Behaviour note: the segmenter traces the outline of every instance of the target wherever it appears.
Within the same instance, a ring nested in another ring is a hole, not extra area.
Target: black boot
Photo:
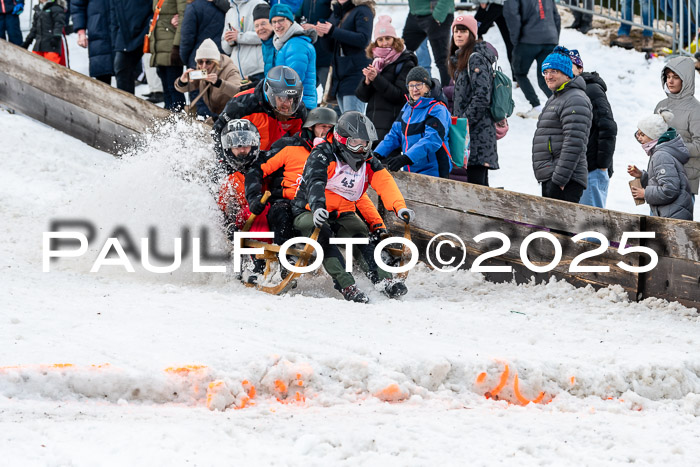
[[[366,294],[359,289],[355,284],[353,284],[341,290],[340,291],[343,296],[347,301],[351,301],[359,303],[368,303],[369,299]]]

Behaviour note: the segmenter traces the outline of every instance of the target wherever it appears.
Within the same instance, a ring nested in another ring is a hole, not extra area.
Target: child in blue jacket
[[[384,164],[390,171],[397,171],[403,168],[407,171],[437,177],[448,178],[452,167],[451,157],[449,153],[448,134],[451,122],[451,116],[445,104],[445,100],[438,82],[432,80],[427,71],[421,67],[415,67],[408,73],[406,81],[409,93],[409,100],[404,106],[399,117],[393,124],[390,131],[373,152],[382,160],[399,147],[401,154],[384,160]]]

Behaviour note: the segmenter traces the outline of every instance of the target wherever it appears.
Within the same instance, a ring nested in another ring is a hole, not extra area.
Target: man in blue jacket
[[[24,4],[24,0],[0,0],[0,39],[5,39],[7,36],[7,40],[12,43],[21,46],[23,39],[20,27],[19,15],[23,12]]]
[[[109,0],[110,27],[112,44],[115,53],[114,64],[114,70],[117,84],[117,88],[133,94],[135,90],[135,81],[140,71],[140,61],[143,54],[144,38],[148,32],[151,18],[153,13],[151,0]]]
[[[440,84],[429,76],[427,70],[421,67],[414,67],[408,74],[406,80],[410,100],[404,107],[400,116],[393,124],[391,130],[377,147],[374,152],[392,172],[403,168],[407,171],[437,177],[448,178],[452,168],[451,158],[449,152],[448,132],[451,122],[451,116],[444,102]],[[384,159],[397,148],[401,150],[401,154],[390,158]]]

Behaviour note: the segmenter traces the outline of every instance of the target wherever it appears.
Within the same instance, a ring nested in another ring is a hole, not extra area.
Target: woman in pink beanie
[[[364,78],[359,84],[355,92],[356,97],[367,104],[366,114],[374,124],[379,138],[378,143],[389,132],[394,121],[400,113],[403,106],[406,102],[406,77],[409,71],[417,65],[417,58],[413,53],[405,49],[404,41],[398,36],[389,16],[380,16],[373,32],[373,40],[366,49],[368,57],[374,61],[362,70]]]
[[[465,174],[467,182],[481,185],[488,186],[488,170],[499,169],[496,143],[497,139],[495,123],[492,118],[490,108],[493,83],[492,67],[497,58],[497,51],[487,42],[477,40],[478,25],[475,17],[461,13],[455,17],[452,26],[452,37],[449,51],[448,70],[455,83],[454,90],[453,116],[468,119],[470,136],[470,152],[464,168],[454,168],[450,178],[464,181]]]

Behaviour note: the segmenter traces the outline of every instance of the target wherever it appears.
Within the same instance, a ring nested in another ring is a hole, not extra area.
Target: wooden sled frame
[[[263,253],[255,255],[256,259],[264,259],[266,263],[262,282],[269,277],[272,265],[279,262],[279,258],[280,246],[253,239],[241,239],[241,246],[247,248],[263,248]],[[295,280],[305,273],[297,272],[290,272],[277,286],[266,286],[261,284],[251,283],[245,283],[246,287],[251,287],[273,295],[279,295],[288,291],[294,284]],[[297,256],[298,260],[295,264],[296,267],[306,267],[313,256],[314,249],[312,245],[307,243],[303,249],[299,249],[291,248],[287,249],[287,254]],[[406,265],[407,260],[407,256],[410,251],[405,244],[401,249],[393,248],[385,248],[393,256],[400,257],[400,266]],[[252,213],[247,220],[242,230],[246,232],[250,230],[254,220],[257,216]],[[405,226],[404,236],[407,240],[411,241],[411,234],[408,222]],[[317,241],[320,232],[320,228],[315,228],[309,239]],[[267,190],[260,201],[265,205],[271,194]],[[408,276],[408,272],[397,273],[397,277],[404,280]]]

